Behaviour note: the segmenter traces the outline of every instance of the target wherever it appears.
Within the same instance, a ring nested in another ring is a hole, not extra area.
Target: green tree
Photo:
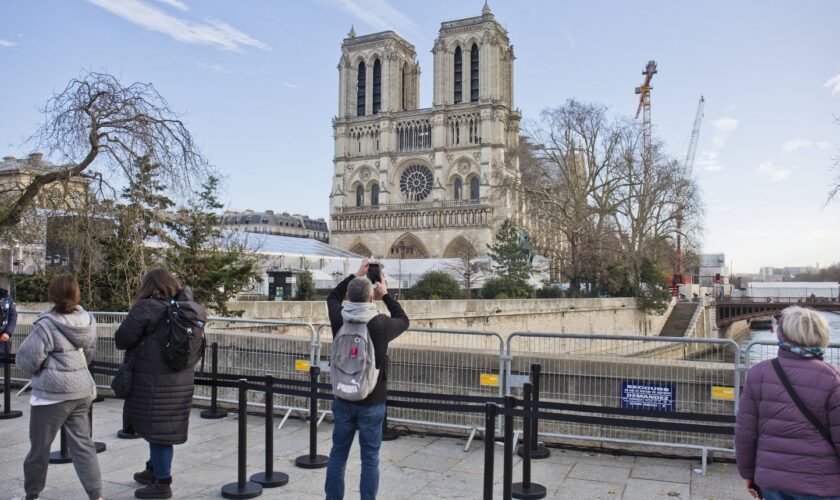
[[[489,255],[494,260],[494,271],[501,277],[520,283],[527,283],[532,267],[530,261],[529,249],[523,243],[518,228],[507,218],[498,231],[493,245],[488,245]]]
[[[516,280],[503,276],[491,278],[485,281],[480,291],[481,297],[485,299],[501,299],[524,298],[530,298],[533,293],[533,288],[525,282],[520,280]]]
[[[448,273],[441,271],[428,271],[421,276],[411,288],[407,291],[406,295],[409,299],[416,300],[451,300],[463,298],[463,294],[457,280]]]
[[[304,269],[304,271],[296,276],[297,280],[296,293],[293,300],[300,301],[310,301],[315,300],[316,290],[312,274],[308,269]]]
[[[202,190],[195,199],[191,200],[186,208],[179,211],[167,224],[173,236],[173,243],[166,255],[166,261],[170,270],[178,275],[181,280],[192,288],[196,301],[213,309],[216,314],[241,316],[242,311],[231,311],[226,304],[243,290],[253,285],[260,278],[255,261],[243,245],[225,236],[218,226],[218,212],[224,205],[218,200],[219,179],[211,175],[202,186]]]
[[[640,283],[639,290],[637,297],[637,304],[640,310],[659,315],[663,314],[667,309],[672,297],[667,287],[668,282],[666,274],[662,270],[658,269],[655,262],[651,259],[647,257],[642,257],[640,264],[640,272],[639,279]]]

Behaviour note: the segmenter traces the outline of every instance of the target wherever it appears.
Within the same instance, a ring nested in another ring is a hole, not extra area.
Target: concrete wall
[[[657,336],[671,310],[660,316],[646,314],[636,309],[635,298],[607,298],[602,299],[540,299],[407,301],[401,302],[414,327],[477,329],[497,332],[504,336],[515,331],[574,333],[594,333]],[[258,319],[276,319],[316,321],[324,320],[327,316],[326,305],[323,301],[313,302],[234,302],[229,304],[232,309],[244,311],[243,317]],[[385,308],[380,304],[380,310],[385,312]]]

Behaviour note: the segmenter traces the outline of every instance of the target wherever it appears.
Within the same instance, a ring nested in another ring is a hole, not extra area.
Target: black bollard
[[[386,405],[385,415],[383,420],[382,431],[382,441],[392,441],[398,439],[400,435],[399,432],[395,429],[388,427],[387,407]],[[386,371],[389,369],[389,357],[386,355],[384,364]],[[386,374],[387,377],[387,371]]]
[[[483,500],[492,500],[493,496],[494,472],[495,444],[495,425],[497,414],[497,407],[495,404],[487,403],[485,409],[485,425],[484,444],[485,448],[484,469]]]
[[[329,457],[317,454],[317,431],[318,409],[318,390],[317,385],[320,372],[320,368],[316,366],[310,366],[310,374],[311,390],[309,422],[310,424],[310,447],[309,454],[298,457],[295,461],[295,465],[301,468],[308,469],[314,469],[323,468],[328,465]]]
[[[512,497],[519,499],[539,499],[544,498],[547,494],[546,487],[531,481],[531,446],[532,442],[531,437],[532,426],[529,422],[529,418],[523,418],[523,419],[524,434],[523,439],[523,453],[522,482],[513,484],[512,487]],[[524,408],[527,413],[533,411],[532,398],[533,389],[531,383],[526,383],[523,388],[524,396]]]
[[[22,416],[22,412],[17,410],[13,411],[11,408],[11,336],[8,341],[3,343],[4,345],[4,378],[3,382],[4,388],[4,400],[3,411],[0,415],[0,419],[8,419],[17,418]]]
[[[531,460],[538,460],[550,457],[550,449],[538,442],[539,426],[539,419],[536,417],[529,419],[531,426]],[[541,364],[532,364],[531,369],[530,378],[533,389],[532,398],[532,404],[533,412],[536,413],[539,411],[540,385],[541,379]],[[521,445],[517,452],[520,457],[524,457],[524,451]]]
[[[54,451],[49,454],[49,463],[54,464],[63,464],[72,462],[72,459],[69,453],[66,437],[65,429],[62,425],[60,432],[60,447],[59,451]]]
[[[217,396],[218,352],[218,344],[214,341],[211,345],[211,397],[210,408],[201,412],[199,417],[206,419],[219,419],[223,418],[227,415],[227,411],[220,411],[217,406]]]
[[[92,439],[93,437],[93,407],[92,403],[89,407],[88,418],[89,416],[89,434]],[[94,445],[96,449],[97,454],[104,452],[108,448],[104,442],[100,442],[94,441]]]
[[[515,398],[508,395],[505,400],[504,431],[504,446],[503,469],[503,500],[511,500],[512,496],[512,480],[513,458],[513,417],[510,413],[515,407]]]
[[[239,412],[238,431],[238,478],[237,482],[227,484],[221,488],[221,493],[222,497],[232,499],[245,499],[256,498],[262,494],[263,487],[259,484],[254,482],[246,481],[247,457],[247,379],[239,379],[239,404],[238,408]]]
[[[274,381],[272,375],[266,375],[265,409],[266,413],[265,430],[265,472],[258,473],[251,476],[250,480],[260,484],[265,488],[281,487],[289,482],[289,476],[282,472],[276,472],[273,470],[274,460],[274,425],[273,421],[274,399]]]

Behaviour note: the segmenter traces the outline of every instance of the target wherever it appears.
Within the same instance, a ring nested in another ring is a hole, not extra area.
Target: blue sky
[[[761,265],[824,265],[840,260],[840,203],[822,207],[832,175],[828,168],[840,145],[840,64],[840,1],[579,2],[494,0],[489,3],[497,19],[507,27],[516,52],[515,99],[527,119],[571,97],[606,104],[616,114],[634,114],[641,69],[650,58],[659,62],[652,98],[655,130],[675,156],[685,156],[698,98],[705,94],[706,110],[695,167],[707,206],[704,250],[726,253],[736,272],[756,272]],[[40,123],[39,107],[82,69],[107,70],[125,81],[151,81],[186,121],[208,158],[227,179],[225,198],[230,208],[300,212],[327,218],[333,147],[331,121],[337,110],[337,69],[341,41],[352,24],[359,35],[392,28],[416,46],[422,70],[421,106],[431,105],[432,46],[441,21],[479,15],[483,1],[337,0],[261,1],[168,0],[19,0],[0,4],[0,154],[22,156],[31,151],[23,141]]]

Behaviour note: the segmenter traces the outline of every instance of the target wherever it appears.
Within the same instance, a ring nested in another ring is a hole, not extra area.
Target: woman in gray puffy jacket
[[[29,433],[31,448],[24,462],[24,486],[27,500],[38,498],[45,486],[51,444],[61,427],[65,428],[69,450],[76,472],[90,499],[101,499],[101,476],[94,443],[90,435],[89,409],[95,392],[95,384],[87,368],[95,353],[96,335],[96,324],[93,317],[79,306],[80,290],[75,278],[61,276],[54,279],[48,290],[48,298],[55,306],[49,311],[40,315],[34,323],[32,331],[23,341],[16,354],[16,365],[22,370],[31,374],[32,395],[30,401],[31,408]]]
[[[825,319],[816,311],[799,307],[791,307],[784,310],[778,325],[779,350],[778,363],[794,392],[823,429],[822,434],[797,405],[774,367],[774,360],[766,360],[750,369],[740,400],[735,438],[738,470],[750,491],[757,498],[759,489],[767,500],[797,500],[840,499],[840,370],[822,361],[824,350],[829,342],[829,327]]]

